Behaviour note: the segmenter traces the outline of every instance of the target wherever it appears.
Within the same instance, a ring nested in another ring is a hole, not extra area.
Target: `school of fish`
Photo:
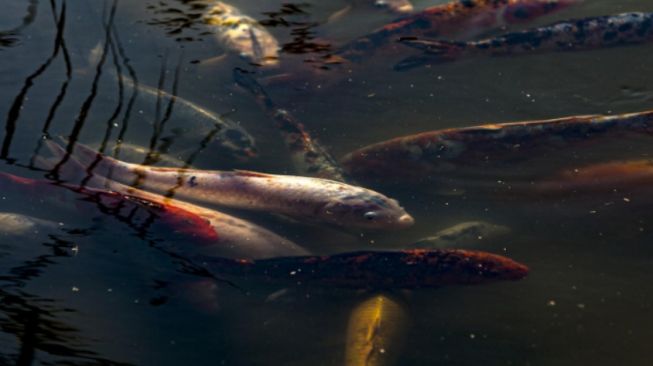
[[[239,216],[251,212],[292,218],[294,223],[321,225],[358,233],[363,231],[408,230],[419,218],[414,217],[395,199],[361,184],[379,187],[390,185],[435,185],[458,174],[485,174],[490,165],[508,169],[545,151],[571,151],[584,144],[594,144],[619,137],[650,138],[653,133],[653,110],[613,115],[596,114],[561,117],[555,119],[485,124],[423,132],[363,146],[338,160],[314,138],[306,126],[286,108],[276,104],[257,78],[264,69],[284,69],[285,56],[278,41],[263,24],[234,6],[218,1],[209,6],[202,19],[225,53],[239,56],[247,63],[233,70],[234,84],[247,92],[277,129],[292,159],[294,175],[241,170],[226,171],[193,169],[190,161],[167,155],[156,143],[146,147],[119,141],[110,156],[78,142],[63,144],[48,139],[45,144],[53,157],[37,159],[44,170],[55,173],[56,179],[36,179],[0,172],[0,185],[8,207],[0,213],[0,238],[28,236],[44,231],[55,231],[66,225],[58,219],[39,216],[40,212],[21,212],[20,198],[37,201],[65,217],[108,215],[148,236],[153,222],[187,245],[164,245],[220,278],[252,278],[274,286],[335,287],[373,292],[353,309],[348,321],[344,355],[346,365],[394,365],[399,357],[409,318],[398,291],[521,280],[529,274],[529,267],[504,256],[477,250],[487,240],[509,235],[511,227],[480,221],[463,222],[421,239],[398,243],[395,250],[356,249],[334,254],[315,253],[250,219]],[[417,11],[409,0],[366,1],[400,16],[396,20],[335,48],[329,59],[337,62],[365,64],[376,55],[408,55],[394,67],[395,71],[483,56],[504,57],[551,52],[585,51],[640,44],[653,40],[653,13],[636,12],[565,20],[535,28],[476,39],[478,35],[516,24],[524,24],[583,2],[579,0],[458,0]],[[653,180],[653,161],[636,157],[573,167],[561,166],[538,177],[528,176],[525,189],[543,195],[576,190],[588,194],[649,188]],[[260,155],[253,136],[237,123],[182,97],[126,79],[127,86],[150,102],[174,104],[178,119],[192,119],[206,128],[198,133],[239,160]],[[123,161],[118,158],[131,152],[138,157]]]

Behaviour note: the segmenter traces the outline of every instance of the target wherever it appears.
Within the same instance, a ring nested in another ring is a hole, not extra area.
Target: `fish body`
[[[649,189],[653,183],[653,160],[649,159],[642,159],[638,160],[616,161],[595,164],[565,171],[552,179],[536,183],[536,189],[540,192],[546,193],[565,192],[569,192],[573,191],[585,193],[607,192],[612,193],[635,189]]]
[[[507,234],[511,230],[507,227],[503,226],[481,221],[473,221],[469,222],[464,222],[443,230],[432,236],[423,238],[411,244],[410,248],[424,249],[445,248],[460,248],[484,240]]]
[[[425,51],[423,55],[404,59],[394,69],[402,70],[426,63],[442,63],[456,60],[469,56],[481,55],[494,56],[511,56],[515,55],[557,51],[577,51],[611,47],[648,42],[653,40],[653,13],[634,12],[610,16],[595,17],[565,21],[546,26],[485,39],[466,42],[460,42],[433,40],[411,39],[403,40],[402,44]]]
[[[239,55],[252,63],[263,66],[272,66],[278,64],[279,43],[260,23],[253,18],[244,14],[234,6],[218,1],[209,9],[204,17],[204,23],[215,27],[216,37],[221,44],[228,50]]]
[[[452,36],[471,37],[488,30],[511,24],[515,24],[527,22],[539,17],[565,8],[579,2],[579,0],[459,0],[431,7],[417,13],[403,17],[367,35],[357,39],[343,46],[336,54],[353,61],[363,56],[368,56],[378,49],[388,46],[395,47],[396,41],[401,37],[448,37]]]
[[[113,179],[124,184],[181,198],[235,208],[276,213],[311,221],[320,221],[348,227],[375,229],[396,229],[408,227],[415,221],[396,201],[374,191],[330,180],[297,176],[275,175],[244,171],[210,171],[186,169],[150,167],[127,163],[101,155],[78,143],[75,148],[75,157],[94,174]]]
[[[159,97],[162,105],[172,105],[171,113],[168,118],[177,126],[187,131],[187,135],[201,139],[208,139],[205,144],[214,142],[225,152],[239,159],[244,160],[256,156],[257,152],[255,139],[241,126],[228,118],[219,115],[197,104],[159,89],[139,83],[137,84],[129,78],[123,78],[126,86],[135,90],[147,105],[141,109],[151,108],[156,105]],[[184,122],[180,127],[178,122]]]
[[[345,354],[345,366],[376,366],[393,365],[400,354],[403,338],[408,317],[403,307],[388,296],[377,295],[362,302],[355,307],[350,316],[347,332],[347,340]]]
[[[579,142],[589,141],[621,134],[649,134],[653,132],[653,110],[635,113],[609,116],[599,115],[572,116],[558,119],[482,125],[474,127],[446,129],[428,132],[397,138],[358,149],[343,158],[342,163],[346,172],[359,179],[393,177],[402,181],[410,180],[437,179],[442,173],[465,167],[478,167],[493,162],[512,161],[529,159],[537,148],[569,148]]]
[[[53,221],[45,220],[30,216],[11,212],[0,212],[0,239],[4,236],[11,236],[13,237],[29,235],[38,233],[43,230],[55,230],[59,228],[59,225]]]
[[[528,267],[505,257],[480,251],[452,250],[407,250],[403,251],[381,252],[367,251],[343,253],[329,256],[317,256],[274,258],[259,260],[231,260],[219,258],[195,258],[195,263],[201,263],[207,270],[219,274],[260,278],[268,282],[288,282],[300,285],[328,286],[361,289],[401,289],[434,288],[449,285],[468,285],[488,283],[498,281],[523,279],[528,273]]]
[[[193,224],[188,232],[194,237],[198,236],[192,229],[206,234],[200,236],[201,241],[194,240],[205,245],[192,247],[193,252],[228,257],[246,258],[255,259],[282,256],[307,255],[307,251],[296,244],[258,225],[213,209],[174,199],[128,186],[99,175],[93,175],[89,178],[84,176],[85,184],[89,186],[100,187],[104,190],[149,202],[154,206],[161,206],[173,211],[177,211],[192,215],[193,219],[188,222]],[[71,170],[84,173],[93,169],[91,164],[86,165],[69,156],[65,169],[66,179],[78,179]],[[60,159],[64,157],[66,152],[57,144],[51,141],[47,141],[46,145],[54,155]],[[210,235],[211,231],[218,234]]]
[[[53,207],[59,208],[73,204],[74,208],[71,212],[82,216],[98,210],[121,220],[128,220],[133,227],[146,230],[149,221],[155,219],[163,223],[174,232],[193,237],[199,241],[208,243],[215,242],[219,236],[218,232],[210,226],[207,220],[189,211],[162,201],[157,202],[127,194],[85,187],[77,187],[62,183],[58,184],[21,177],[5,173],[0,173],[0,189],[11,197],[25,197],[30,200],[36,200],[41,205],[45,203]],[[30,222],[43,225],[43,221],[28,220],[14,216],[14,223],[27,230],[31,226]]]
[[[340,166],[330,154],[310,135],[301,122],[288,111],[277,106],[262,87],[254,78],[253,74],[241,69],[235,68],[233,74],[235,82],[254,96],[261,109],[267,114],[269,118],[275,121],[276,126],[283,138],[286,145],[290,151],[293,163],[300,175],[310,176],[344,182],[344,174]]]

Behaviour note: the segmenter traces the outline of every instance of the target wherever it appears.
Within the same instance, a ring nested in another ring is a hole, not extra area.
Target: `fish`
[[[457,36],[463,38],[470,38],[486,31],[506,25],[525,23],[537,18],[566,8],[583,0],[457,0],[443,4],[433,6],[416,13],[402,17],[380,28],[373,32],[348,43],[338,49],[335,53],[349,60],[359,60],[364,57],[370,56],[380,49],[390,48],[394,51],[398,50],[396,41],[402,37],[432,37]]]
[[[648,135],[653,133],[653,110],[617,115],[581,115],[555,119],[481,125],[473,127],[444,129],[396,138],[364,147],[348,154],[340,160],[346,173],[358,179],[374,179],[391,177],[400,182],[425,180],[436,180],[443,177],[443,173],[457,171],[466,168],[478,169],[491,163],[501,163],[527,160],[537,155],[532,152],[542,148],[559,150],[576,146],[580,142],[596,141],[602,138],[612,138],[619,135]]]
[[[449,248],[461,248],[468,245],[473,245],[481,240],[485,240],[508,234],[511,230],[507,227],[482,221],[471,221],[457,224],[449,228],[440,231],[434,235],[420,239],[412,243],[407,247],[418,249]]]
[[[377,366],[394,365],[401,351],[403,338],[406,332],[406,325],[408,317],[403,307],[390,297],[382,294],[372,297],[360,303],[352,311],[348,322],[345,355],[345,366]]]
[[[45,230],[58,230],[62,225],[52,221],[37,218],[32,216],[11,212],[0,212],[0,238],[4,236],[18,237],[38,233]]]
[[[286,283],[298,286],[317,286],[356,289],[367,289],[382,290],[405,289],[436,288],[449,285],[475,285],[501,281],[515,281],[525,278],[529,271],[528,267],[511,259],[486,252],[448,249],[436,250],[372,251],[347,252],[326,256],[309,256],[281,257],[258,260],[238,259],[227,259],[216,257],[190,256],[191,260],[211,273],[222,276],[229,276],[255,278],[259,281],[274,284]]]
[[[395,70],[404,70],[425,64],[436,64],[455,61],[463,58],[483,55],[488,56],[512,56],[557,51],[563,52],[588,50],[636,44],[653,41],[653,13],[632,12],[609,16],[591,17],[564,21],[541,27],[479,40],[463,42],[421,39],[408,39],[399,41],[404,45],[424,51],[422,55],[409,57],[395,65]]]
[[[226,153],[239,160],[244,161],[257,156],[256,142],[253,136],[249,133],[238,123],[224,116],[219,115],[214,112],[186,99],[168,93],[162,90],[140,83],[136,83],[128,77],[122,77],[127,88],[136,89],[138,96],[142,96],[149,106],[155,106],[159,97],[163,105],[174,103],[171,112],[169,119],[182,121],[185,123],[180,127],[192,138],[200,139],[211,138],[204,143],[208,144],[214,141]]]
[[[326,179],[297,176],[268,174],[248,171],[216,171],[155,167],[150,167],[127,163],[102,155],[81,144],[76,144],[73,155],[90,173],[104,177],[110,176],[115,180],[121,183],[183,199],[240,209],[262,211],[284,215],[302,220],[324,222],[344,227],[375,230],[386,229],[402,229],[412,225],[415,221],[396,201],[372,190]]]
[[[202,21],[206,24],[214,27],[217,40],[228,50],[239,55],[251,63],[262,66],[274,66],[279,64],[279,51],[280,47],[277,39],[262,26],[258,21],[251,17],[242,13],[239,9],[231,5],[218,1],[211,6],[204,16]]]
[[[208,253],[219,256],[256,259],[283,256],[307,255],[308,251],[291,241],[265,228],[243,219],[212,209],[131,187],[98,175],[83,178],[86,185],[136,198],[150,203],[155,206],[161,206],[193,215],[194,221],[203,225],[196,224],[198,230],[202,228],[201,232],[215,231],[217,235],[197,242],[203,245],[191,247],[195,253]],[[67,179],[76,179],[75,172],[69,172],[73,170],[77,172],[86,173],[91,167],[80,162],[70,155],[63,171]],[[66,156],[66,151],[55,142],[48,140],[45,144],[55,157],[61,159]],[[195,238],[192,234],[189,238]]]
[[[85,187],[79,187],[64,183],[54,183],[47,181],[37,180],[0,172],[0,189],[10,197],[20,197],[22,205],[29,200],[36,200],[41,205],[46,204],[54,208],[61,208],[73,204],[74,208],[65,212],[82,217],[90,213],[99,211],[123,219],[128,219],[132,225],[137,226],[143,224],[154,218],[163,223],[175,233],[180,233],[188,237],[193,237],[200,242],[207,243],[216,241],[219,236],[218,232],[212,227],[208,225],[208,221],[188,211],[161,201],[155,202],[136,196],[110,191]],[[4,199],[8,204],[12,199]],[[23,221],[23,226],[28,225]]]
[[[537,182],[535,186],[536,191],[544,193],[568,192],[573,191],[589,194],[593,194],[603,192],[613,193],[628,190],[638,189],[649,190],[653,181],[653,159],[636,159],[632,160],[613,161],[598,163],[573,169],[568,169],[547,180]]]
[[[291,154],[293,164],[299,174],[309,176],[345,182],[346,180],[342,169],[336,161],[322,145],[312,137],[303,124],[287,110],[277,106],[267,93],[254,77],[252,73],[236,67],[233,72],[233,76],[235,83],[254,96],[257,103],[270,119],[274,120],[277,128],[281,134]]]
[[[123,142],[114,146],[114,148],[120,152],[119,154],[121,158],[128,162],[136,163],[143,162],[151,152],[149,149],[139,145]],[[176,167],[180,167],[187,166],[187,162],[169,154],[157,154],[156,159],[157,166]]]

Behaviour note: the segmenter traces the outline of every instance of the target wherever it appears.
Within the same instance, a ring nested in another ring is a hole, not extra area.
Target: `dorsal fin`
[[[269,174],[252,171],[235,169],[234,172],[236,175],[250,177],[266,178],[270,178],[273,176]]]

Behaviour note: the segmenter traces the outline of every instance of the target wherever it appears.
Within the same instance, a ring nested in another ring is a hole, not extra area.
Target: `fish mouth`
[[[415,222],[414,218],[410,215],[406,213],[402,215],[396,220],[396,226],[399,228],[406,228],[412,226]]]

